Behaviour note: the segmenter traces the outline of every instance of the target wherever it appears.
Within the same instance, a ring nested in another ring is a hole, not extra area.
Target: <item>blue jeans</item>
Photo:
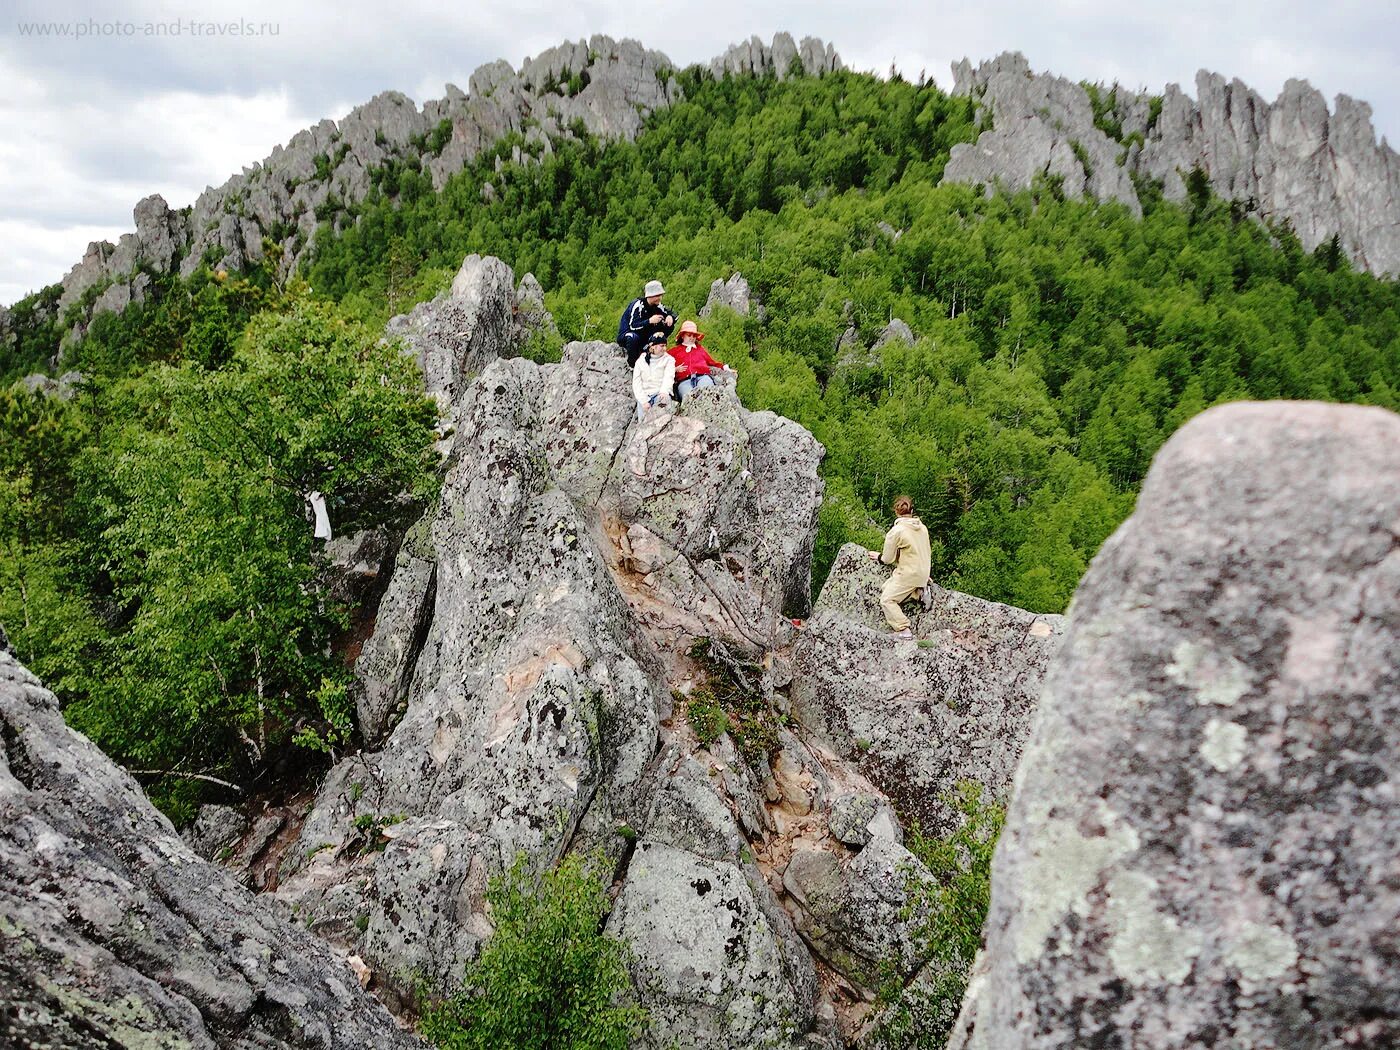
[[[708,374],[685,378],[678,383],[679,396],[682,402],[698,390],[716,386],[713,380]]]

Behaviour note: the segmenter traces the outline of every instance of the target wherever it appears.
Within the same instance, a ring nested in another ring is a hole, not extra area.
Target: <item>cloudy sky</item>
[[[1377,133],[1400,141],[1400,5],[1393,0],[1182,2],[1151,5],[1074,0],[948,2],[932,0],[914,11],[908,3],[876,0],[820,7],[809,0],[717,0],[701,5],[627,0],[527,0],[446,5],[418,0],[289,4],[254,0],[220,6],[143,1],[73,4],[19,0],[0,13],[0,304],[62,278],[92,239],[114,239],[132,228],[131,208],[153,191],[178,208],[322,117],[336,118],[382,89],[399,89],[419,101],[440,96],[447,81],[465,87],[473,68],[502,56],[514,63],[557,43],[598,33],[637,38],[681,64],[706,60],[755,33],[767,41],[778,29],[831,41],[849,66],[883,72],[893,63],[911,79],[925,69],[946,88],[950,61],[1021,49],[1037,70],[1158,90],[1168,82],[1180,83],[1194,96],[1194,73],[1203,67],[1242,79],[1271,100],[1289,77],[1304,77],[1330,97],[1342,92],[1372,103]],[[146,35],[154,22],[168,26],[164,37]],[[196,32],[195,22],[221,25]]]

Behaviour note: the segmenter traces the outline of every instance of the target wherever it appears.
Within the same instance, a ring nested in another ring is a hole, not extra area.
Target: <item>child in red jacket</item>
[[[728,366],[712,358],[701,344],[704,335],[693,321],[686,321],[681,326],[679,332],[680,343],[668,351],[676,364],[675,372],[679,396],[682,402],[698,390],[715,385],[710,372],[720,370],[733,372]]]

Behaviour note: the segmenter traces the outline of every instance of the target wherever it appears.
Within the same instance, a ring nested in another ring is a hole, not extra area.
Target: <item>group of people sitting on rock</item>
[[[665,289],[659,280],[646,283],[643,294],[628,305],[620,319],[617,339],[633,372],[633,389],[639,421],[654,409],[668,410],[701,389],[714,386],[712,372],[734,373],[732,369],[712,357],[702,345],[704,335],[693,320],[681,323],[676,346],[666,346],[677,321],[674,313],[661,302]],[[931,550],[928,530],[914,512],[911,498],[902,495],[894,502],[896,521],[887,534],[881,551],[867,551],[867,557],[895,568],[881,592],[881,607],[896,640],[913,640],[910,621],[900,606],[909,599],[921,599],[927,608],[931,598]]]
[[[736,374],[729,366],[713,358],[702,345],[704,335],[693,320],[680,324],[676,346],[667,345],[676,324],[676,314],[662,303],[665,288],[658,279],[645,284],[643,295],[632,301],[624,311],[619,323],[617,342],[623,349],[633,374],[632,383],[639,421],[654,409],[668,411],[698,391],[715,385],[714,373]]]

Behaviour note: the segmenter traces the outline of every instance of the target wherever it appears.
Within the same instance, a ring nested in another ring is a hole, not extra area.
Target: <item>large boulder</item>
[[[730,310],[741,316],[749,316],[751,308],[749,283],[741,274],[736,272],[727,279],[716,278],[711,285],[706,302],[699,311],[699,316],[703,318],[709,317],[717,309],[721,308]]]
[[[916,641],[893,641],[879,606],[879,592],[890,571],[868,560],[863,549],[850,543],[841,549],[811,617],[793,650],[792,709],[805,728],[825,741],[837,755],[856,766],[928,833],[944,833],[962,821],[954,797],[965,782],[979,785],[984,803],[1005,799],[1030,726],[1043,676],[1063,630],[1062,616],[1036,614],[934,586],[929,610],[908,608]]]
[[[496,358],[514,356],[522,342],[516,322],[516,291],[512,268],[493,256],[467,255],[449,290],[430,301],[417,305],[410,313],[392,318],[387,327],[387,336],[401,340],[422,370],[427,391],[445,410],[459,399],[466,383]]]
[[[608,929],[630,945],[632,970],[639,997],[652,1016],[644,1046],[657,1048],[760,1047],[790,1046],[812,1026],[817,988],[815,969],[788,916],[755,863],[745,837],[705,767],[671,750],[659,765],[656,790],[644,834],[631,857]]]
[[[1400,1045],[1400,812],[1395,777],[1400,765],[1400,417],[1376,408],[1272,403],[1217,407],[1188,424],[1158,454],[1132,516],[1102,549],[1076,593],[1069,630],[1047,681],[994,864],[985,971],[971,986],[954,1045],[961,1048],[1129,1046],[1147,1049],[1198,1046],[1321,1048]]]
[[[822,449],[805,430],[770,413],[745,411],[729,389],[701,392],[676,414],[638,422],[624,361],[611,343],[566,346],[560,365],[497,359],[465,386],[453,407],[458,431],[438,505],[428,526],[411,530],[357,669],[367,693],[361,721],[375,747],[334,767],[288,856],[278,893],[320,932],[363,956],[393,992],[411,972],[442,991],[451,987],[492,929],[484,898],[488,880],[523,852],[538,871],[570,849],[600,849],[617,863],[622,893],[613,925],[637,952],[637,993],[660,1031],[685,1033],[702,1017],[717,1046],[803,1036],[813,1028],[816,978],[791,921],[747,851],[746,834],[762,834],[761,787],[749,776],[690,775],[682,793],[661,746],[672,711],[671,680],[691,642],[704,634],[753,654],[808,586]],[[724,893],[690,895],[684,902],[698,929],[729,930],[714,946],[739,970],[714,991],[686,976],[686,953],[667,943],[675,870],[706,869]],[[744,798],[742,832],[726,805],[736,795]],[[642,572],[637,563],[650,550],[659,562]]]
[[[59,1046],[90,1050],[115,1046],[275,1048],[420,1047],[360,985],[351,969],[327,945],[280,916],[270,901],[254,897],[223,870],[200,859],[145,797],[134,780],[63,722],[55,698],[11,656],[0,651],[0,1016],[5,1046],[25,1050]]]

